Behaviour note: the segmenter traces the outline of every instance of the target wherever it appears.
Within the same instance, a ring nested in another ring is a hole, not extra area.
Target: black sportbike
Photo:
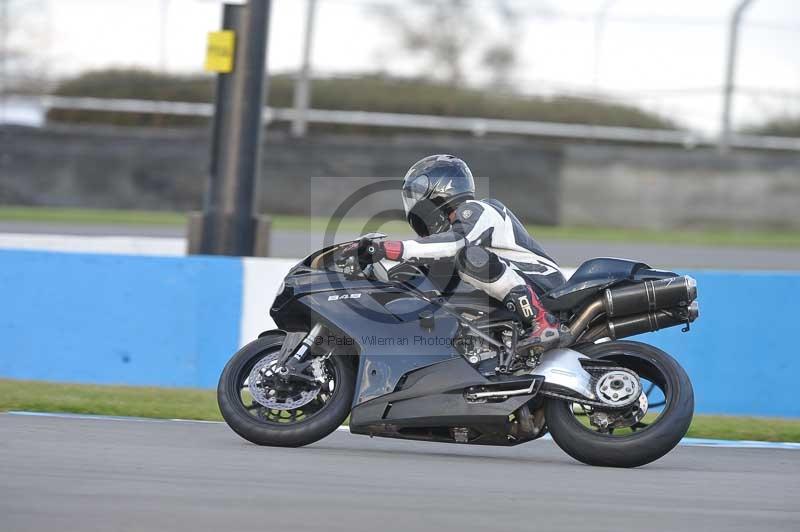
[[[696,282],[691,278],[624,259],[600,258],[584,262],[566,283],[542,295],[543,304],[565,324],[558,347],[516,349],[522,329],[514,314],[463,282],[441,260],[427,265],[360,262],[353,241],[321,249],[290,269],[270,312],[279,329],[267,331],[237,352],[225,366],[218,385],[218,403],[225,420],[236,433],[255,444],[292,447],[310,444],[330,434],[349,417],[349,429],[353,434],[440,442],[509,446],[531,441],[548,433],[569,456],[595,466],[635,467],[654,461],[669,452],[687,432],[693,415],[693,389],[685,372],[669,354],[643,343],[618,339],[673,326],[688,325],[698,317]]]

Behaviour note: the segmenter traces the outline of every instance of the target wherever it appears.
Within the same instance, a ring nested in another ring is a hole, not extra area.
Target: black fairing
[[[374,436],[452,442],[448,427],[469,427],[477,435],[468,443],[492,445],[514,445],[528,441],[532,438],[509,438],[509,416],[531,399],[534,394],[515,396],[499,402],[469,403],[464,398],[464,388],[493,384],[473,369],[462,356],[417,369],[409,373],[394,391],[357,406],[351,411],[350,428],[353,433]]]
[[[451,427],[469,427],[471,444],[511,445],[532,439],[531,435],[509,438],[510,424],[508,416],[536,397],[537,391],[496,402],[477,403],[467,401],[464,394],[466,387],[493,384],[467,362],[454,346],[453,339],[458,336],[459,324],[457,319],[437,301],[426,301],[419,293],[435,296],[443,291],[424,276],[414,280],[414,285],[399,282],[382,283],[314,268],[313,256],[296,265],[286,277],[283,289],[272,304],[271,315],[279,328],[289,331],[307,331],[313,323],[322,322],[333,334],[321,340],[323,346],[344,345],[358,353],[358,369],[350,426],[354,433],[419,440],[454,441],[450,434]],[[475,297],[487,299],[465,285],[454,286],[448,302],[474,307]],[[509,386],[526,388],[529,384],[512,382]],[[419,318],[422,313],[430,313],[424,321]],[[495,306],[487,304],[485,310],[491,311]]]
[[[637,281],[675,277],[677,273],[651,269],[646,263],[616,258],[596,258],[584,262],[575,272],[566,283],[544,294],[542,300],[545,307],[552,311],[565,311],[575,309],[587,300],[608,287],[627,281]]]
[[[279,328],[290,331],[308,330],[311,323],[321,321],[331,329],[343,333],[358,351],[360,356],[354,405],[364,402],[392,391],[402,376],[414,369],[452,358],[462,358],[452,343],[458,328],[458,321],[438,305],[432,305],[398,285],[351,278],[334,272],[305,270],[301,263],[287,275],[284,289],[276,298],[270,313]],[[425,330],[420,323],[419,314],[428,309],[433,314],[434,328]],[[357,294],[359,298],[349,299],[339,297],[346,295],[350,297]],[[324,346],[326,341],[337,342],[333,339],[322,339]]]

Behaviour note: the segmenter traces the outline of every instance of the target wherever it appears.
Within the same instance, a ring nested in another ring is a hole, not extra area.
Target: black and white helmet
[[[404,208],[408,222],[417,234],[422,237],[442,232],[450,228],[449,214],[463,202],[474,198],[475,186],[472,174],[466,163],[460,159],[451,155],[431,155],[420,160],[411,167],[405,176],[402,191]]]

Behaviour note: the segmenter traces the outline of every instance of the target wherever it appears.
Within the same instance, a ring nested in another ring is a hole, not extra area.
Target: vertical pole
[[[605,27],[606,18],[611,7],[615,0],[605,0],[596,13],[594,23],[594,55],[592,79],[593,88],[596,93],[599,89],[600,71],[600,64],[602,60],[602,46],[603,34]]]
[[[291,132],[294,137],[301,137],[305,136],[307,129],[307,113],[310,103],[310,67],[311,51],[313,40],[314,23],[316,11],[317,0],[307,0],[305,27],[301,67],[298,73],[296,80],[294,94],[294,118],[292,123]]]
[[[741,19],[744,12],[753,0],[740,0],[736,6],[731,17],[728,35],[728,42],[725,77],[723,92],[723,106],[721,118],[720,136],[718,147],[719,152],[724,154],[730,151],[731,138],[732,134],[731,129],[731,120],[733,101],[735,86],[735,75],[736,59],[738,44],[738,36]]]
[[[9,53],[8,48],[8,36],[10,29],[9,0],[0,0],[0,123],[5,122],[6,105],[7,93],[9,88],[8,75],[8,57]]]
[[[215,114],[213,123],[211,164],[205,199],[200,236],[197,240],[197,249],[190,249],[190,252],[225,255],[252,255],[257,247],[255,240],[258,222],[254,215],[256,204],[265,91],[266,49],[271,0],[250,0],[246,6],[228,4],[224,5],[223,28],[235,31],[236,43],[233,73],[218,75]]]
[[[160,19],[159,52],[159,69],[164,73],[167,69],[167,32],[168,26],[169,0],[161,0],[160,11]]]

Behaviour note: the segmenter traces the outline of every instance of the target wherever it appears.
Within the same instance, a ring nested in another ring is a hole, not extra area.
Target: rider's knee
[[[456,256],[456,267],[459,272],[483,282],[491,282],[497,280],[504,272],[505,266],[495,254],[479,246],[467,245],[460,250]]]

